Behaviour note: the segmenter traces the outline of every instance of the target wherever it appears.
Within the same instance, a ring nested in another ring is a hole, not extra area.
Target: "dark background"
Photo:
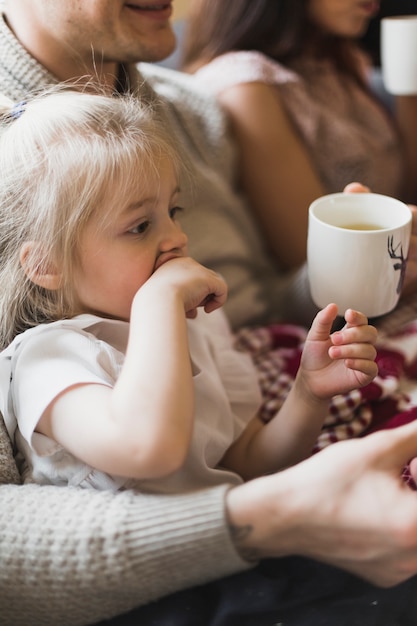
[[[367,32],[361,41],[364,49],[370,54],[375,66],[380,67],[380,22],[381,18],[394,15],[402,15],[413,14],[417,15],[417,0],[382,0],[380,11],[377,17],[372,20],[371,21]]]

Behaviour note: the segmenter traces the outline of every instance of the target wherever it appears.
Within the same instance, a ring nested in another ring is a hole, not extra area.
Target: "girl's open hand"
[[[331,326],[337,314],[337,305],[331,304],[318,313],[308,334],[301,361],[299,376],[306,386],[306,390],[319,399],[329,398],[340,393],[345,393],[353,389],[362,387],[370,383],[379,372],[375,362],[376,354],[375,344],[377,339],[377,332],[375,328],[369,325],[366,316],[359,312],[348,308],[345,314],[346,325],[342,329],[331,334]]]

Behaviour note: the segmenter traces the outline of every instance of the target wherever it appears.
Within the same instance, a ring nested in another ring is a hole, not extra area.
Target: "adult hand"
[[[299,464],[279,473],[251,481],[229,491],[227,497],[227,509],[236,544],[242,555],[249,559],[295,555],[310,557],[341,568],[383,587],[393,586],[417,573],[417,494],[406,485],[401,476],[404,465],[417,453],[417,422],[392,430],[378,432],[364,438],[334,444]]]
[[[413,293],[417,288],[417,206],[413,205],[408,205],[412,212],[412,227],[409,250],[408,254],[407,265],[402,293],[403,296],[407,296]]]
[[[344,193],[368,193],[371,191],[370,188],[358,182],[352,182],[345,186],[344,191],[343,189]]]
[[[417,206],[408,204],[409,207],[412,213],[412,227],[409,250],[408,254],[407,265],[403,288],[402,292],[402,296],[407,296],[416,291],[417,287]],[[344,192],[349,193],[365,193],[370,192],[369,188],[357,182],[349,183],[344,189]]]

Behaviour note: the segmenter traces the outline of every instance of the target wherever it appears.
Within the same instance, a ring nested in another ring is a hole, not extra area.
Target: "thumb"
[[[410,458],[414,460],[410,463],[410,472],[412,466],[417,473],[417,420],[409,424],[392,429],[378,432],[366,438],[371,440],[374,437],[386,437],[386,446],[385,464],[389,464],[391,467],[400,468],[410,462]]]
[[[337,305],[332,303],[328,305],[317,314],[312,323],[308,336],[308,340],[315,341],[327,341],[330,335],[333,323],[337,315],[338,311]]]
[[[417,458],[413,458],[409,464],[409,471],[415,484],[417,484]]]
[[[345,186],[343,191],[345,192],[343,193],[366,193],[370,192],[370,188],[358,182],[352,182]]]

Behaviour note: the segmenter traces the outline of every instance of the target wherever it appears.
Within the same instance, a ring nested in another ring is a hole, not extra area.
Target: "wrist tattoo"
[[[259,555],[256,549],[252,547],[251,548],[244,545],[245,541],[252,532],[254,528],[250,525],[242,526],[237,526],[229,523],[229,528],[232,539],[235,546],[241,557],[248,561],[256,561],[259,559]]]

